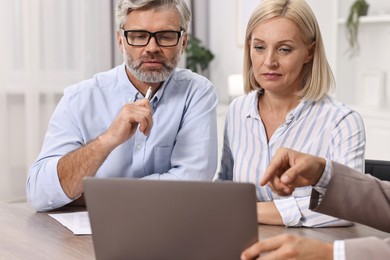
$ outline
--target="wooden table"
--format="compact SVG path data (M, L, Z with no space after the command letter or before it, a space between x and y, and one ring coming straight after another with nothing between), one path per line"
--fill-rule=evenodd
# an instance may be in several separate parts
M91 259L95 258L93 249L92 238L90 235L82 236L76 236L69 230L54 219L47 215L49 213L37 213L28 203L22 203L18 204L0 204L0 259ZM65 212L70 212L76 209L68 209L65 211L56 211L56 213Z
M76 236L70 231L46 213L37 213L26 203L18 204L0 204L0 259L95 259L94 254L92 240L90 235ZM259 225L259 237L262 239L284 233L288 233L318 239L329 242L338 239L343 239L370 236L376 236L382 238L390 237L390 234L363 225L357 224L351 227L331 228L288 228L281 226L275 226ZM56 213L81 210L76 208L69 208L69 209L54 212Z

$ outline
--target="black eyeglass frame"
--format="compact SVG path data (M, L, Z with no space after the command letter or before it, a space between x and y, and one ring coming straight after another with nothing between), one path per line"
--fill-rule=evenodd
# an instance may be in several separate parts
M147 46L149 43L151 38L154 37L157 44L158 45L161 47L172 47L177 46L181 37L183 36L185 31L184 29L180 29L180 31L168 30L159 31L155 32L151 32L144 30L125 30L122 28L121 27L122 34L125 38L128 45L132 46L141 47ZM148 33L149 35L147 42L144 44L131 44L129 43L127 35L129 32ZM171 45L162 45L160 44L157 36L155 36L159 33L176 33L178 36L177 41L175 44Z

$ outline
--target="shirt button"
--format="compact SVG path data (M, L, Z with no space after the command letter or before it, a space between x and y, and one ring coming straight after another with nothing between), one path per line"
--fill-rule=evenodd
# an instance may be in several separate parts
M139 150L140 150L142 146L140 145L142 144L137 144L136 149Z

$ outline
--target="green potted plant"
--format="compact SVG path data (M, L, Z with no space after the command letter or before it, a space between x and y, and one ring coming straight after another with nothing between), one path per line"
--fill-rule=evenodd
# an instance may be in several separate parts
M192 35L189 35L187 46L185 51L186 53L186 68L187 68L193 71L201 74L207 69L209 64L214 57L213 53L208 49L202 45L201 41Z
M367 15L369 4L365 1L367 0L355 0L351 6L350 9L347 19L346 23L347 29L347 37L349 44L351 48L351 53L352 55L357 53L359 49L358 39L359 21L361 16L363 16Z

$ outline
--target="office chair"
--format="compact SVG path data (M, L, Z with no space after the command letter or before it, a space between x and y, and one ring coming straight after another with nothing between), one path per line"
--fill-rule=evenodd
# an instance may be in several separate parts
M390 161L378 160L374 160L366 159L365 162L365 173L370 174L379 179L387 181L390 181Z

